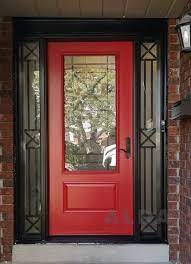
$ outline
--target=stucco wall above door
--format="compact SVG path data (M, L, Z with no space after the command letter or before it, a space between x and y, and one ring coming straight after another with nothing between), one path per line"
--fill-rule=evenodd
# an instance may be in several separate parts
M48 0L44 1L40 0L13 0L0 0L0 16L22 16L26 17L30 16L43 17L79 17L83 18L87 17L98 18L162 18L171 17L175 18L179 16L182 12L188 1L189 0L120 0L56 0Z

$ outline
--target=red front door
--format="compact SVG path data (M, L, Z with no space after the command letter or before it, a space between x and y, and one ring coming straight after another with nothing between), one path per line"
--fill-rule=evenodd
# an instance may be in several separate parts
M48 47L48 95L49 143L49 235L133 235L133 161L132 96L133 70L133 42L49 42Z

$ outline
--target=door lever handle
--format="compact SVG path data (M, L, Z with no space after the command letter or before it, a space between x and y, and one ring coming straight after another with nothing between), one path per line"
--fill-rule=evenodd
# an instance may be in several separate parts
M124 152L125 152L127 160L128 158L129 160L131 153L131 139L132 138L128 137L126 139L126 149L119 149Z
M126 139L126 155L127 159L129 159L131 154L131 139L132 138L128 137Z

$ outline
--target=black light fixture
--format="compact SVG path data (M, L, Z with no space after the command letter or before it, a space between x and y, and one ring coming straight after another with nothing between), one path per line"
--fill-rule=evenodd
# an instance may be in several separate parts
M188 52L191 51L191 13L188 13L180 19L177 20L177 23L176 28L178 32L180 42L182 51Z

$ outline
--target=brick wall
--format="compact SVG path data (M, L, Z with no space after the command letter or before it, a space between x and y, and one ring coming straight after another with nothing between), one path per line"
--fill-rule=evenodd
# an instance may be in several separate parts
M168 188L168 233L170 248L170 256L171 260L177 263L187 264L191 262L191 119L176 121L172 121L171 116L171 111L172 103L187 96L188 94L191 95L191 53L180 53L178 38L175 29L176 20L169 20L168 65L169 72L168 85L169 83L168 92L169 125L168 128ZM187 7L190 11L191 1Z
M179 209L180 205L180 141L180 121L175 121L171 119L171 112L172 104L180 99L180 50L178 37L175 30L176 21L173 19L169 19L168 38L168 110L168 173L168 235L168 239L170 246L170 259L175 262L179 260L179 221L180 213Z
M181 263L191 263L191 119L186 120L182 120L180 123L180 257ZM180 72L181 88L180 90L181 98L184 98L187 94L191 94L191 54L187 53L188 54L182 53L180 62L181 62Z
M13 241L13 113L12 90L12 80L11 82L12 74L12 24L10 19L0 17L0 262L4 260L10 260Z

